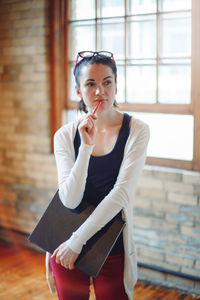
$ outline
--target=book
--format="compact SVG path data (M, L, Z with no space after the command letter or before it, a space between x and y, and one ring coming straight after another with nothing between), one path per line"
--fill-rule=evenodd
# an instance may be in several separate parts
M29 241L46 251L52 254L59 245L71 237L72 233L77 230L84 221L85 221L95 208L95 207L88 203L82 203L75 209L69 209L63 205L59 197L58 189L53 198L44 212L35 228L28 238ZM117 215L90 239L87 242L83 247L75 263L75 267L89 275L96 278L100 271L105 261L122 231L125 225L125 223L119 215Z

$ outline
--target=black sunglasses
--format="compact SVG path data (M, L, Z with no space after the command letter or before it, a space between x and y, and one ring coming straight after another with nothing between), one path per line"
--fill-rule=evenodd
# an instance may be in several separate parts
M74 70L74 75L75 73L78 62L79 57L84 58L82 59L87 58L91 58L97 55L100 56L104 57L111 58L114 60L114 56L113 53L106 51L100 51L96 52L92 51L81 51L83 52L78 52L77 56Z

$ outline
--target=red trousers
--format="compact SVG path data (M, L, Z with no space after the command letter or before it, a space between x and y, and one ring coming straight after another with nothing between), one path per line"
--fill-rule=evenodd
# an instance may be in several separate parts
M97 277L93 281L96 296L96 300L113 300L117 299L124 300L128 300L128 297L125 292L123 281L123 275L124 263L123 254L119 254L108 257L101 270ZM89 293L90 277L77 269L69 270L56 263L54 259L50 258L50 262L51 266L54 276L59 300L89 300Z

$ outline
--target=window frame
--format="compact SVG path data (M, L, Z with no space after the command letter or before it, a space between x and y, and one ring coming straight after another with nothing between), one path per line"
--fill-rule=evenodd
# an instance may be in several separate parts
M147 164L154 165L158 165L170 167L200 171L200 90L200 85L198 81L200 77L200 5L200 1L196 0L192 0L192 50L191 73L191 104L145 104L123 103L119 103L119 108L124 111L128 111L156 113L182 114L193 115L194 119L194 131L193 160L191 161L151 157L147 157ZM62 117L64 109L77 109L77 101L69 101L69 77L68 79L69 69L68 56L69 22L66 21L69 14L69 1L63 0L59 0L57 1L51 1L50 10L51 29L50 33L51 43L51 139L53 144L53 136L57 129L62 126Z

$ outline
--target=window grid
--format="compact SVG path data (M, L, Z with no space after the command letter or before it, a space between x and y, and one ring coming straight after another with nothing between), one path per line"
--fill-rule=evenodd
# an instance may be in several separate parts
M124 15L120 16L102 17L102 4L101 0L95 0L95 18L91 19L69 19L69 27L76 23L83 24L88 21L90 22L94 22L95 30L95 47L94 51L101 50L103 49L102 45L103 35L101 26L105 23L102 22L107 20L111 21L111 23L120 18L124 20L124 59L116 59L116 64L124 66L124 79L125 83L123 105L128 104L143 105L160 104L165 105L161 102L159 102L159 67L163 65L166 66L172 65L173 66L180 65L184 66L189 64L191 67L191 62L185 62L183 64L183 60L189 59L191 61L191 57L185 56L161 57L159 53L160 51L159 38L161 35L160 29L161 21L161 16L169 14L170 17L174 14L179 15L183 13L190 13L192 10L167 11L163 11L159 10L159 4L160 0L156 0L156 11L152 13L129 14L127 13L128 7L128 1L124 1ZM146 17L149 16L156 16L156 57L154 58L144 57L146 58L129 58L127 52L127 41L128 23L131 18L136 17ZM149 66L155 66L156 71L154 72L156 73L155 102L151 103L142 103L135 101L131 102L127 100L127 67L131 67L133 66L138 66L142 67ZM75 56L72 61L70 58L69 62L70 66L74 65L75 61ZM165 63L166 60L170 60L172 62ZM180 105L176 101L173 105ZM129 0L129 6L131 9L131 3ZM152 63L146 63L149 59ZM190 110L188 105L188 114ZM98 10L100 11L98 16ZM144 20L140 22L146 22ZM184 103L180 104L184 106ZM72 103L74 101L71 99Z
M52 71L51 80L53 89L51 91L51 103L52 107L51 112L51 133L52 141L55 131L62 125L61 118L63 109L77 109L77 102L71 101L69 97L70 85L70 79L69 75L70 65L69 41L70 39L69 32L70 26L69 17L70 13L69 6L70 1L64 0L59 0L51 3L51 17L51 49L52 53L51 60ZM199 136L200 120L199 116L200 106L199 96L200 94L200 86L198 81L200 76L200 38L199 34L200 18L200 2L197 0L192 0L192 53L191 76L191 104L164 104L166 103L148 104L122 103L119 105L121 109L125 111L146 112L150 113L183 114L194 116L194 153L192 161L187 161L172 159L166 159L155 157L150 157L147 159L147 163L152 164L187 169L200 170L200 158L199 154L200 144L200 134ZM188 12L191 10L183 10L180 12Z

